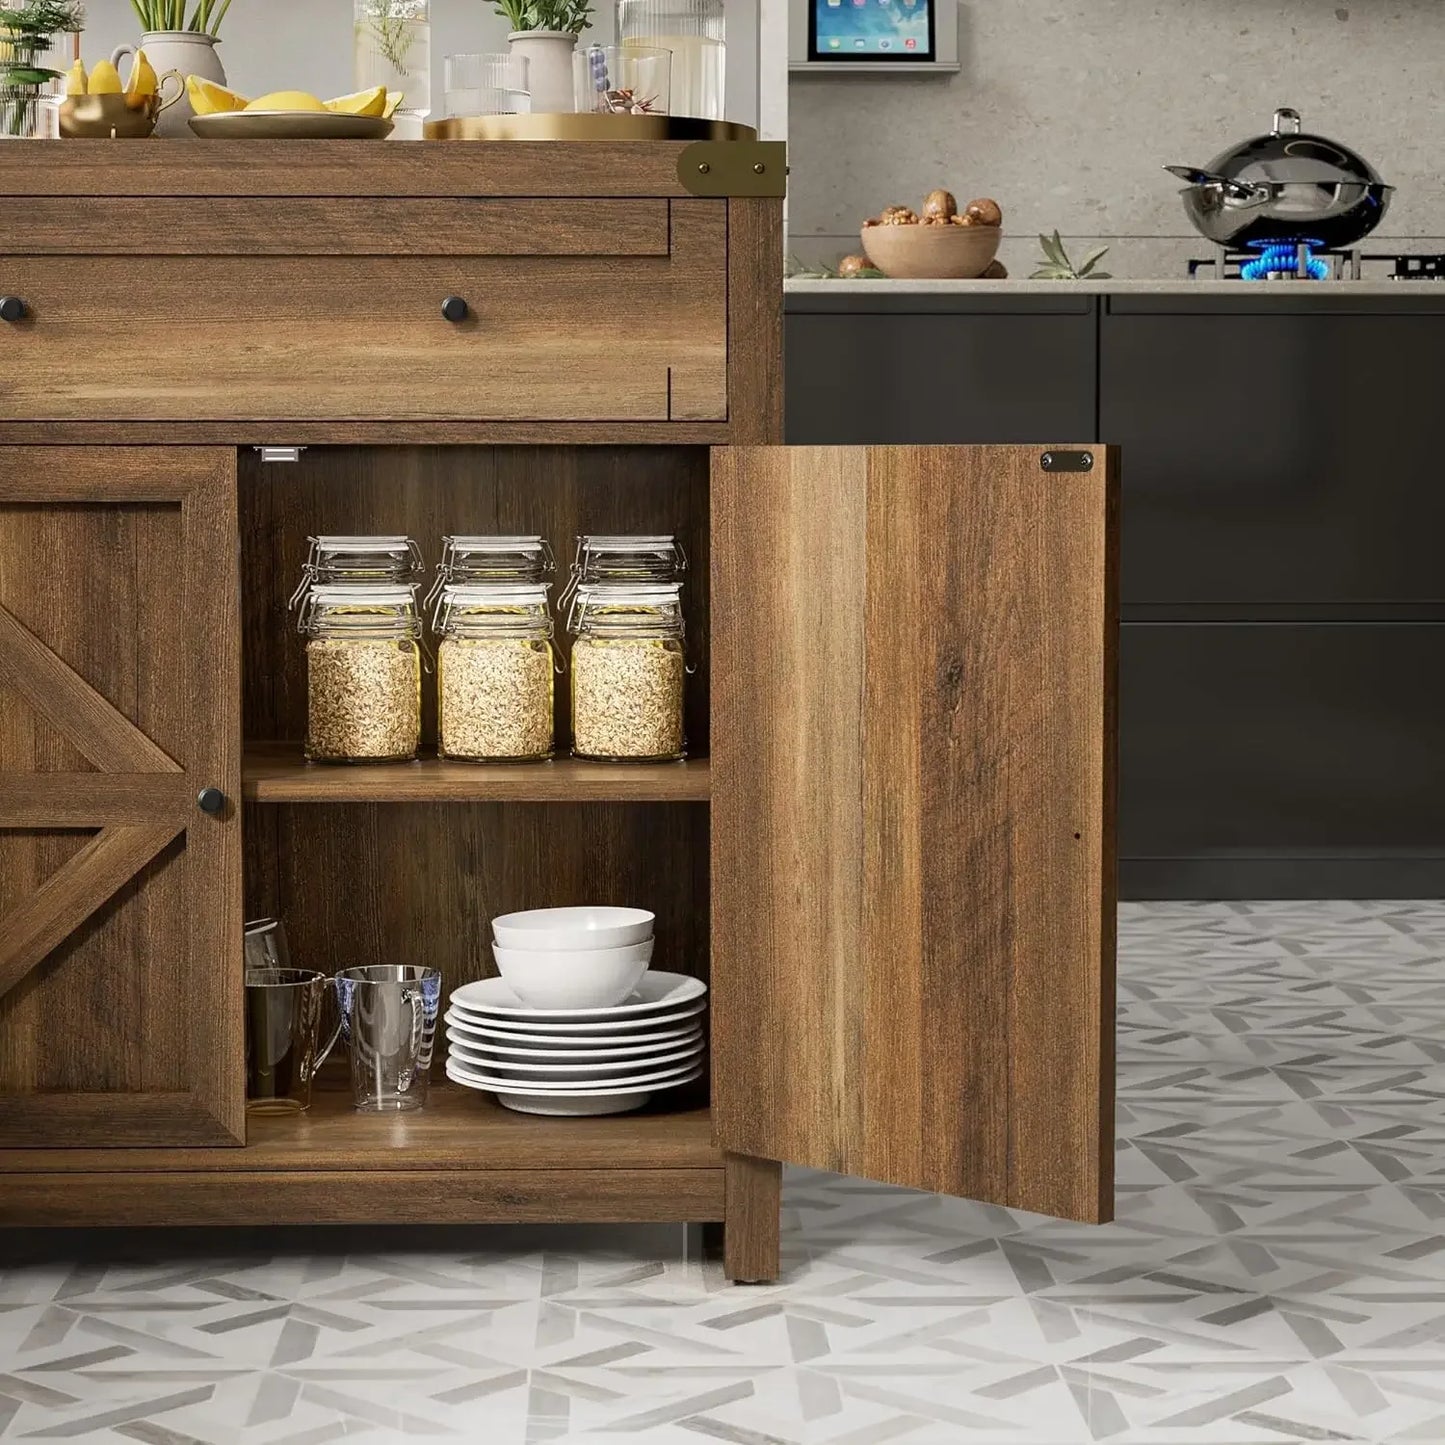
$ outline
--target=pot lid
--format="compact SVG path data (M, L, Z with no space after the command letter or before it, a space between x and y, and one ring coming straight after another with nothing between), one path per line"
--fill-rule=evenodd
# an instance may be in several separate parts
M1383 185L1379 172L1357 152L1331 139L1303 132L1300 112L1288 107L1275 111L1271 132L1250 138L1220 153L1205 169L1212 175L1246 183L1334 185L1343 182Z

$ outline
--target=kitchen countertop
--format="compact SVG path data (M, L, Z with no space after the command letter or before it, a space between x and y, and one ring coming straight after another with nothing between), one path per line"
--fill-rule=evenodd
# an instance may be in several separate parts
M1376 280L1301 282L1251 282L1189 279L1185 277L1128 280L1032 281L1027 279L969 280L822 279L798 277L784 281L787 295L804 295L894 298L910 295L968 296L1155 295L1238 295L1244 292L1266 295L1287 294L1293 296L1314 294L1359 297L1397 297L1417 294L1445 301L1445 282Z

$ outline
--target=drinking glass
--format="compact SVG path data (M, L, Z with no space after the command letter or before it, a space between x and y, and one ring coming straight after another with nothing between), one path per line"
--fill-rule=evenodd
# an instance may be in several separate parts
M332 1050L342 1026L338 1018L324 1046L317 1050L320 1023L330 989L323 973L285 967L246 968L244 978L247 1111L256 1114L290 1114L310 1108L312 1079Z
M665 115L669 112L672 55L663 48L629 45L624 47L595 45L574 54L574 108L580 113Z
M532 108L529 86L529 61L524 55L508 53L459 54L446 57L445 65L446 85L446 109L449 116L473 116L530 113Z
M440 971L412 965L377 965L348 968L337 973L335 982L343 1032L350 1050L354 1106L361 1111L403 1111L419 1109L425 1105L441 990Z

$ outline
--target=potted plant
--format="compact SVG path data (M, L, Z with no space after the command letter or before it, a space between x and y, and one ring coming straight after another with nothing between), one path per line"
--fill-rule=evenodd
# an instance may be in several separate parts
M525 56L529 63L529 86L533 113L571 113L574 109L573 55L579 33L589 26L592 7L590 0L499 0L496 13L508 20L512 28L509 40L511 50Z
M220 85L226 85L226 73L216 50L220 27L232 0L130 0L143 32L138 46L119 46L111 57L117 68L139 48L144 48L148 59L159 74L174 70L182 77L193 75ZM190 135L188 123L194 111L184 95L179 102L167 108L157 124L157 134L164 136Z
M33 138L40 134L40 104L42 91L51 81L61 78L61 73L42 63L59 33L79 31L83 24L83 7L72 0L0 0L0 139Z

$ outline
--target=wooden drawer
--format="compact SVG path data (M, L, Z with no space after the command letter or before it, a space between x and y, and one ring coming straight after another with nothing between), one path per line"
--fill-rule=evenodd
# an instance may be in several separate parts
M726 203L699 200L647 203L668 206L665 234L645 215L618 231L615 254L603 253L608 227L579 232L574 219L540 235L534 254L521 254L516 225L492 217L468 255L456 224L429 250L405 254L180 254L74 255L35 252L0 256L0 293L21 296L29 311L24 321L0 328L0 421L315 421L326 420L669 421L727 419ZM470 314L459 324L443 319L441 302L452 295L466 299ZM374 228L365 240L352 246L379 250L386 234Z

